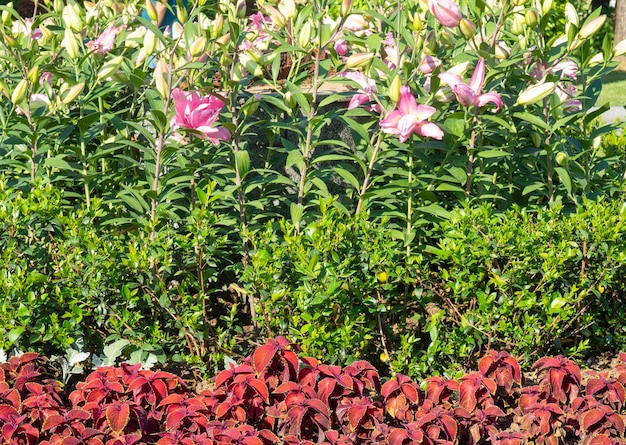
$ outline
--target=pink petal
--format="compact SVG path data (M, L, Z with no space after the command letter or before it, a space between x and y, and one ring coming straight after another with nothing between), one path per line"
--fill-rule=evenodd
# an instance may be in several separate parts
M457 99L463 106L467 107L475 105L476 95L474 91L468 85L464 84L458 84L451 88L453 92L457 98Z
M470 88L474 91L475 94L479 94L482 90L484 84L485 72L485 60L482 58L480 58L477 64L469 83Z
M488 92L490 93L485 93L477 97L476 106L481 107L489 103L493 103L496 107L493 111L498 111L502 107L503 103L501 97L498 93L492 92Z
M415 114L417 111L417 103L415 98L411 92L409 87L405 86L401 86L401 92L400 97L398 103L398 109L401 113L406 114Z
M441 24L446 27L454 27L458 25L462 17L460 7L453 0L430 0L429 5L430 11Z
M440 73L438 77L445 83L451 87L452 88L457 85L461 84L465 84L464 83L462 79L458 74L450 72L442 72L444 73Z
M435 124L430 122L420 122L416 128L416 132L420 135L426 137L430 137L438 140L442 140L444 135L443 131Z

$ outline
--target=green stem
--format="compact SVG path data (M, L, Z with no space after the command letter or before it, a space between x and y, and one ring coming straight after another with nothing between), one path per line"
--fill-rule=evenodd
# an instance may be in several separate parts
M365 177L361 188L357 205L355 212L356 216L360 214L363 202L363 198L366 192L369 185L369 181L371 177L373 170L381 144L383 137L383 133L379 132L375 147L371 157Z
M406 255L407 261L410 256L411 252L411 245L410 236L412 232L413 228L412 223L412 215L413 211L412 207L413 193L413 160L412 145L409 152L408 165L408 195L407 212L406 233L405 237L406 251Z

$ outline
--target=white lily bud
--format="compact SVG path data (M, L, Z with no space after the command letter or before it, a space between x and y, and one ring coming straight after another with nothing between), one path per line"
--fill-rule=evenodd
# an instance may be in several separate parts
M536 84L529 87L519 95L516 104L523 105L529 105L537 102L541 100L546 97L554 91L555 86L555 82L546 82L544 83Z
M61 104L66 105L72 102L82 91L84 87L85 83L81 81L81 83L76 84L69 88L64 89L62 87L61 98ZM64 84L64 86L66 85L68 84Z

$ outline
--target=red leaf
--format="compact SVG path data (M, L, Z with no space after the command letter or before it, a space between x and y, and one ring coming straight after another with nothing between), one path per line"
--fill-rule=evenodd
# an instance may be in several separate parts
M587 441L587 445L611 445L611 441L609 437L604 434L601 434L594 437L588 442Z
M249 385L255 389L256 391L262 398L266 404L269 404L269 391L265 383L260 380L256 379L252 379L249 383Z
M580 415L580 424L584 431L589 431L591 427L599 422L604 418L605 414L601 409L592 409L585 412Z
M259 374L267 367L274 357L277 351L277 349L275 345L268 343L264 345L257 348L254 352L252 358L255 371Z
M46 417L41 427L42 432L55 427L65 422L65 420L63 416L57 414L53 414L47 417Z
M404 440L408 439L408 431L402 428L396 428L390 433L388 437L388 441L389 445L403 445Z
M354 405L348 409L348 413L349 425L351 430L355 430L359 425L360 422L363 418L367 411L367 407L363 405Z
M126 403L114 402L106 408L105 414L107 422L112 431L117 434L121 434L121 433L128 423L130 414L130 406Z
M452 417L447 415L444 415L440 418L442 426L448 437L449 441L455 441L457 433L458 426L456 421Z

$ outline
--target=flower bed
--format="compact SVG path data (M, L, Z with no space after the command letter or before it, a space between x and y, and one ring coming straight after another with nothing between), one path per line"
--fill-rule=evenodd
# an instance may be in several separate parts
M353 444L489 444L496 445L551 444L616 445L624 442L624 413L626 366L623 361L609 373L595 373L583 384L581 371L575 363L561 356L541 358L525 375L514 357L505 352L490 351L478 363L478 370L455 379L431 376L420 385L400 373L383 383L376 369L366 361L357 361L343 368L324 364L314 358L298 355L299 348L281 336L259 347L240 364L231 366L213 378L208 389L195 393L178 377L168 372L141 369L140 364L99 367L68 394L57 380L46 358L32 352L13 357L0 366L0 429L4 445L148 444L168 445L179 444L239 444L243 445L304 444L344 445ZM626 354L620 354L620 360L626 360Z

